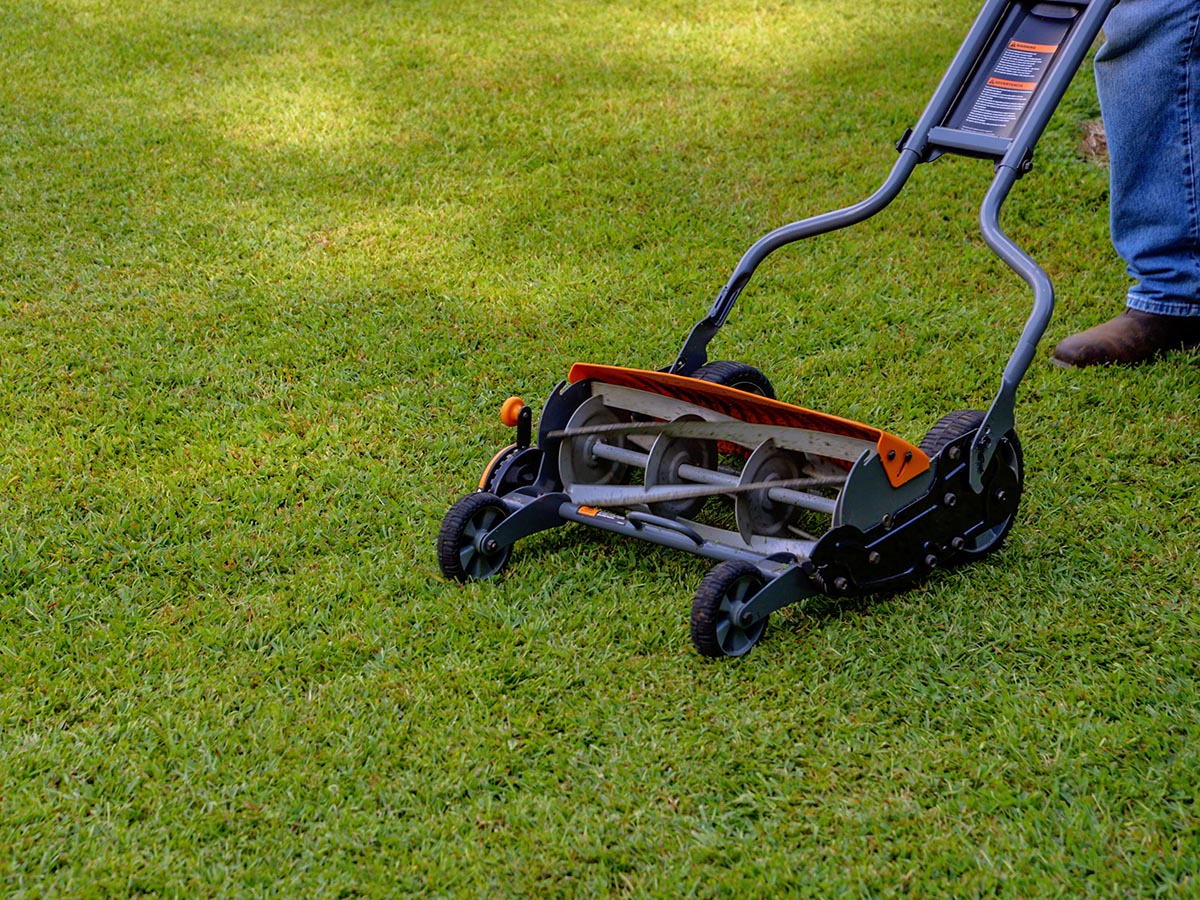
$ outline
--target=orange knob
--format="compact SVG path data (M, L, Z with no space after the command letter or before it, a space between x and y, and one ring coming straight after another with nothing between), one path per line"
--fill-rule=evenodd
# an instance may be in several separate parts
M525 406L524 400L519 397L514 396L507 399L502 405L500 415L501 420L504 425L510 427L515 427L518 423L520 413Z

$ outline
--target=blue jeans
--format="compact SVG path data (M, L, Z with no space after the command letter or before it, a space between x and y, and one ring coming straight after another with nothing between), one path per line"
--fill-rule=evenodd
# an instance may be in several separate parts
M1127 306L1141 311L1176 316L1200 316L1200 0L1121 0L1109 15L1104 26L1106 42L1096 56L1094 69L1109 150L1111 228L1113 244L1137 283L1128 291Z

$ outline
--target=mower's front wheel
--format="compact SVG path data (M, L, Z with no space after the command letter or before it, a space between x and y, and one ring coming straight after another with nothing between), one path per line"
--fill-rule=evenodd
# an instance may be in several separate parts
M693 644L702 657L743 656L756 645L766 631L767 621L765 617L750 625L744 625L739 621L741 609L765 584L765 578L753 564L737 560L730 560L717 564L701 582L696 593L690 615L690 628Z
M775 392L773 386L767 376L753 366L735 361L714 361L701 366L691 373L691 377L704 381L729 387L775 400Z
M488 533L507 517L508 511L501 499L490 492L479 491L465 496L450 508L443 521L437 541L437 553L439 565L444 577L461 582L486 579L499 574L506 566L511 555L512 546L493 546L486 538Z

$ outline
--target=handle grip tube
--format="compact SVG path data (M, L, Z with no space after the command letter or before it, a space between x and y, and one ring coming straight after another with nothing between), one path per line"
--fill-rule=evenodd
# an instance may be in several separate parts
M1037 346L1046 331L1053 312L1055 296L1052 282L1046 272L1004 232L999 222L1000 210L1012 187L1028 168L1036 144L1116 0L1067 0L1083 9L1012 138L1009 148L997 166L996 175L980 209L980 223L983 238L989 247L1030 286L1033 293L1033 306L1017 344L1004 369L1000 388L972 444L970 482L974 490L981 491L983 475L999 444L998 439L1015 426L1015 391L1034 360Z
M895 198L917 165L922 161L930 130L939 125L949 111L976 63L1013 0L986 0L980 12L917 123L903 141L899 158L888 177L876 192L858 204L786 225L765 235L744 254L728 281L718 294L708 314L693 327L670 371L679 374L688 374L707 362L707 346L723 325L758 265L776 249L795 241L853 225L878 213Z
M972 489L982 491L982 477L995 452L1000 438L1015 426L1015 391L1034 360L1037 346L1048 327L1054 307L1055 294L1051 279L1038 263L1005 233L999 223L1000 210L1011 189L1022 174L1019 170L1008 165L1001 164L980 208L980 226L985 243L1033 290L1033 305L1017 344L1004 369L1000 388L972 444L970 479Z

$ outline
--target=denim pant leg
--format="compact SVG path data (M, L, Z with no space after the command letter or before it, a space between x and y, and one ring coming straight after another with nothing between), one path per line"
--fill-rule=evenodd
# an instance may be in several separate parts
M1200 317L1200 0L1122 0L1108 16L1104 28L1106 42L1095 59L1095 75L1110 154L1112 242L1137 284L1129 290L1128 306L1146 312Z

